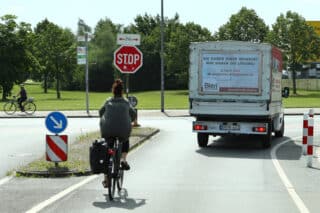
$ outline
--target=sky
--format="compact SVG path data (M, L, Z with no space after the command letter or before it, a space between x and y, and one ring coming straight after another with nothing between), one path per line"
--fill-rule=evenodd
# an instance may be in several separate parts
M23 21L29 23L34 27L46 18L50 21L64 28L70 28L75 34L77 27L77 23L79 18L83 19L88 26L94 28L100 19L109 18L115 24L121 24L126 26L134 22L134 18L138 15L142 15L147 14L152 16L161 15L161 0L92 0L90 1L77 0L0 0L0 16L7 14L17 15L17 22ZM320 20L320 0L270 0L266 1L254 0L199 0L193 1L189 0L163 0L164 8L164 17L173 18L176 13L179 15L181 23L193 22L207 28L213 33L218 31L219 27L227 23L231 15L235 14L243 7L255 10L258 16L264 20L266 24L270 27L275 23L276 19L281 13L284 14L289 10L296 12L307 20L315 21Z

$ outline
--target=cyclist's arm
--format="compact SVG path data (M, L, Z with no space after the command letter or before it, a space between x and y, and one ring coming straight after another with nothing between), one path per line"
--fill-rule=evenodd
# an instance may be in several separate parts
M107 102L112 100L112 98L108 98L106 101L99 110L99 117L100 117L104 114L105 110L105 106L107 103Z
M105 106L104 108L105 105L103 105L99 110L99 117L100 117L104 114L105 110Z

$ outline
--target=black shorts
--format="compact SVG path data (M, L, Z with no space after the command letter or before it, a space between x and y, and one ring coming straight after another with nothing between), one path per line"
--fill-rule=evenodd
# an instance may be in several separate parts
M125 138L119 138L120 141L122 141L122 152L128 153L129 151L129 140L128 138L124 139ZM117 138L113 137L106 137L108 138L104 138L108 144L109 147L113 147L114 145L115 139Z

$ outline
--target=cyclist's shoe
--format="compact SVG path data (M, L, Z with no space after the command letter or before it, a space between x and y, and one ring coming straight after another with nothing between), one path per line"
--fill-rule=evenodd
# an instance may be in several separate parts
M122 161L121 164L121 169L124 170L130 170L130 165L126 162L128 161Z
M108 188L108 183L105 179L103 182L102 180L102 184L104 188Z

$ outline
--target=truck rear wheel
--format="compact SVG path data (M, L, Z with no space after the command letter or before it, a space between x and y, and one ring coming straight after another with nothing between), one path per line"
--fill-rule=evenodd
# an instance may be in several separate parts
M198 133L197 136L198 143L199 147L207 147L208 143L208 141L209 135L204 133Z
M283 121L281 127L279 131L275 131L275 137L283 137L284 133L284 129L285 125L284 120Z

